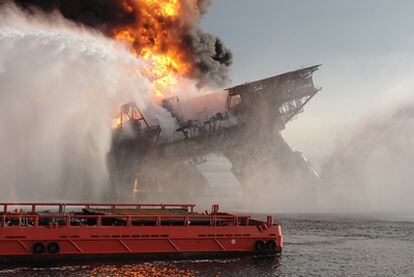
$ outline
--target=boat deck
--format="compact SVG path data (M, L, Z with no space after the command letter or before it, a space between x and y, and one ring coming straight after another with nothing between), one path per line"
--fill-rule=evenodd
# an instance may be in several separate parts
M204 215L201 213L195 212L190 211L186 209L166 209L168 208L162 209L112 209L92 208L85 208L82 212L86 214L97 215L186 215L191 216Z
M266 221L252 219L248 216L218 212L218 205L213 205L210 212L199 213L194 210L195 205L179 204L136 204L50 203L0 203L0 259L5 257L52 258L66 257L73 255L82 257L90 255L116 255L121 254L158 255L171 254L175 255L227 253L246 254L280 254L283 246L283 238L280 225L273 223L273 218L269 215Z

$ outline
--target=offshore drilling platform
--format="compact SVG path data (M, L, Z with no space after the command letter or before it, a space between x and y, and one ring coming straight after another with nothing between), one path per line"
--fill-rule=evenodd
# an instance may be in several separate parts
M313 74L320 66L316 65L261 80L232 87L210 96L220 100L213 114L210 109L210 114L199 112L195 118L188 118L185 113L186 103L177 97L164 100L162 106L170 112L176 123L177 127L168 142L159 138L163 130L158 124L150 125L135 103L124 104L121 108L121 121L114 127L112 148L109 157L112 183L118 195L131 194L131 190L139 196L140 200L168 199L171 194L183 201L190 200L204 192L208 182L196 166L206 161L206 156L210 153L219 153L225 156L232 165L232 172L239 182L244 192L254 193L256 185L260 184L272 190L299 183L314 184L318 182L318 175L310 163L298 152L292 149L283 138L280 133L293 118L303 111L304 106L321 90L313 84ZM198 99L191 99L190 107L196 105ZM199 103L209 103L201 95ZM205 106L200 109L206 111L210 107Z
M140 0L128 1L121 0L88 2L80 0L64 1L52 0L48 1L14 0L15 4L29 14L35 15L38 8L47 14L58 11L65 19L98 31L107 37L118 42L142 63L142 68L132 68L128 74L140 74L150 84L153 97L151 104L161 105L164 120L156 122L151 114L134 103L127 103L121 106L119 122L113 129L111 150L107 157L110 174L111 194L116 193L119 199L125 199L133 190L138 201L193 201L211 190L211 183L199 169L212 153L220 153L231 163L232 180L238 183L237 190L249 195L271 189L318 182L318 177L310 164L299 152L292 150L280 134L288 122L295 117L319 90L313 83L312 76L319 66L305 68L258 81L237 86L215 93L185 99L173 96L187 88L186 81L194 82L197 90L222 87L226 84L233 56L220 39L202 30L200 23L211 4L210 0L178 1L163 0L155 1ZM220 194L225 183L220 184L217 190ZM218 199L217 195L210 195L208 199ZM164 127L165 121L171 124Z

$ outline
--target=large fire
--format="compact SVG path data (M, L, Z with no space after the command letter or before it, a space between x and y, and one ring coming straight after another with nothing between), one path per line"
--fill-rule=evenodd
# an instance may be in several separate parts
M182 77L191 78L198 87L203 87L207 86L217 88L226 85L228 78L228 69L232 62L232 54L217 37L203 31L200 27L200 19L206 12L212 1L208 0L87 0L43 0L14 0L4 1L0 0L0 6L8 5L11 1L27 12L28 16L37 14L39 10L48 14L58 12L66 19L97 30L114 39L127 43L134 54L145 62L143 73L153 85L153 99L159 104L166 98L170 98L183 84Z
M143 59L145 63L144 74L152 83L157 102L172 94L179 84L179 80L180 76L187 76L191 71L193 66L182 46L182 35L191 21L197 19L193 12L196 11L196 0L189 1L169 0L134 0L132 1L124 1L123 6L127 11L139 13L135 15L137 19L134 26L130 25L113 30L114 38L129 44L132 52Z
M217 37L203 31L199 25L201 17L206 13L207 9L212 2L211 0L96 0L92 1L78 0L49 0L45 1L33 0L16 0L0 1L0 6L13 2L23 9L34 15L40 10L46 13L60 12L64 18L97 30L117 40L128 43L132 52L141 58L146 64L144 75L153 83L155 101L160 103L162 99L170 96L180 84L181 76L192 78L199 87L210 86L217 88L226 84L228 80L228 69L232 62L232 54Z

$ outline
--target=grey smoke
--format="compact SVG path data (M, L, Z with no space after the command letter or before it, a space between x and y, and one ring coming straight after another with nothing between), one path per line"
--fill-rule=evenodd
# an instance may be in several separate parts
M230 84L229 69L233 62L233 53L227 48L225 46L221 39L211 34L204 32L197 24L188 30L183 40L185 46L189 49L192 54L196 64L196 70L193 74L194 77L199 80L198 84L200 87L207 86L214 88L222 88ZM205 15L212 4L212 0L199 0L197 1L201 16Z
M212 0L198 0L198 5L200 12L201 16L202 15L206 14L210 5L212 5Z
M194 76L198 76L200 86L204 86L207 85L211 87L223 87L229 84L229 74L228 70L233 58L232 53L224 45L220 39L207 33L205 33L197 27L193 27L184 38L185 45L190 49L193 54L196 66L196 70L193 74Z

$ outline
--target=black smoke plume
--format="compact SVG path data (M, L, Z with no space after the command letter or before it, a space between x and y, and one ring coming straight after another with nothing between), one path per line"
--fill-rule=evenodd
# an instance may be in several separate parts
M0 5L11 1L30 14L34 14L38 10L49 13L58 11L67 19L75 22L98 30L109 36L113 35L113 30L117 28L132 26L139 20L140 13L139 8L134 0L16 0L4 1L0 0ZM198 81L199 86L203 86L208 85L214 87L218 87L226 85L229 80L228 74L230 65L232 64L232 54L217 37L203 31L198 24L198 19L193 26L187 26L184 30L180 30L181 34L180 44L194 65L192 72L187 76ZM197 0L198 15L203 17L211 3L211 0ZM177 26L168 22L163 23L166 27L177 28ZM134 10L125 9L124 3L131 4ZM188 4L187 0L180 0L183 5ZM165 21L165 19L160 18L159 21Z

